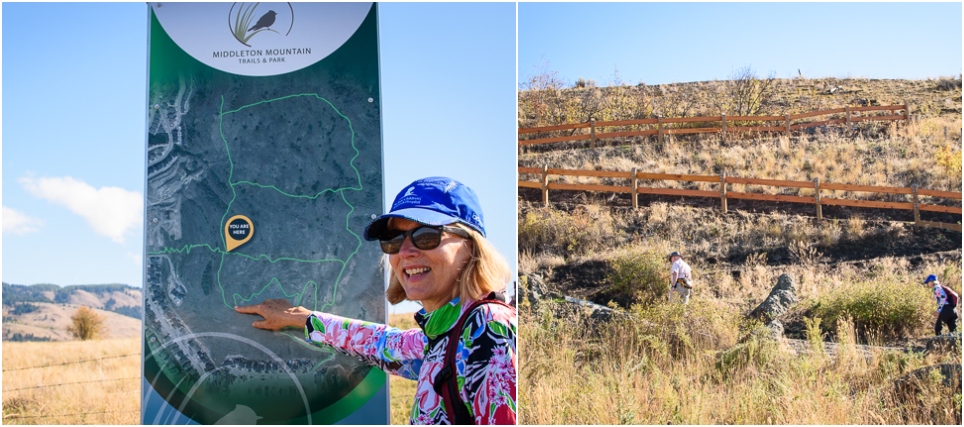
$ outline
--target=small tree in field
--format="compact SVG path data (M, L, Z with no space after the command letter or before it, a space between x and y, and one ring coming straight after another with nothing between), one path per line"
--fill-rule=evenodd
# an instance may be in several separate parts
M103 316L98 314L86 306L81 306L71 318L72 324L66 328L73 336L81 340L88 340L97 338L103 335L105 328L104 322L105 320Z
M729 110L731 114L739 116L751 116L763 114L768 112L771 100L774 95L774 86L775 76L772 72L766 79L759 79L754 71L750 66L746 66L731 76L728 89L731 106Z

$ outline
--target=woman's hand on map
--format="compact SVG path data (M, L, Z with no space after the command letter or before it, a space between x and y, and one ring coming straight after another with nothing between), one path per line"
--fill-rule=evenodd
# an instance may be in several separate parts
M269 299L259 304L244 306L235 306L234 308L237 312L245 314L254 314L262 316L264 320L255 321L251 325L256 328L275 331L287 327L303 328L311 311L303 307L299 307L292 306L286 299Z

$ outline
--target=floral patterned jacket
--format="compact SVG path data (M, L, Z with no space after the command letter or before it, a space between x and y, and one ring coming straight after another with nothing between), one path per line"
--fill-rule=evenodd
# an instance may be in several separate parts
M941 285L937 284L932 288L937 302L937 312L940 313L944 305L948 303L946 294Z
M933 289L936 301L937 301L937 312L940 313L946 304L947 306L953 302L942 285L936 284Z
M444 407L441 396L435 392L433 385L437 374L444 366L444 355L448 341L448 332L471 302L463 305L456 299L429 314L422 310L414 316L421 329L401 330L385 325L355 320L316 311L307 318L305 333L308 342L327 345L390 373L418 381L416 394L410 416L410 424L451 424L452 420ZM517 316L514 310L497 304L483 304L469 314L462 331L456 357L457 384L462 401L469 403L469 411L477 424L516 424L516 346Z

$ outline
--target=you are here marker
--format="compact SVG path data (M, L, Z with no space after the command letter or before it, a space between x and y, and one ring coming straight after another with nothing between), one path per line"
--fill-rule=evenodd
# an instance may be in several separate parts
M252 238L254 230L253 223L249 218L243 215L235 215L226 222L224 230L225 235L226 249L229 252L247 242Z

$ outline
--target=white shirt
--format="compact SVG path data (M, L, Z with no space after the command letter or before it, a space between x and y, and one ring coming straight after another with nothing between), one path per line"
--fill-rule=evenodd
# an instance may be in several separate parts
M691 269L689 265L681 258L672 264L671 273L671 282L674 286L676 283L678 278L683 277L692 280L691 273Z

